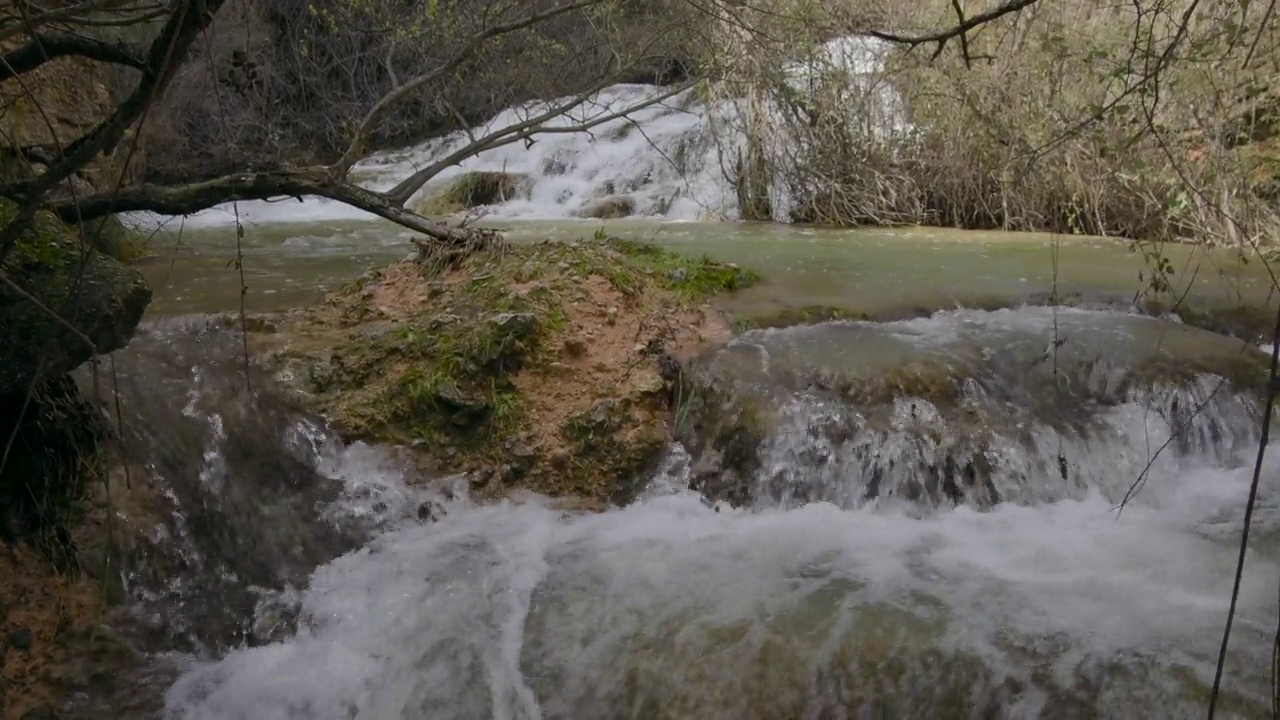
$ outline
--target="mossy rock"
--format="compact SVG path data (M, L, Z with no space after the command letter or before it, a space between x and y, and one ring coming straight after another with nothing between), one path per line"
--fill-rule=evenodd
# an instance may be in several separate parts
M480 493L500 494L518 486L554 496L573 496L601 503L630 501L669 440L672 352L698 344L717 321L729 337L729 326L705 305L710 297L752 284L757 276L736 266L677 254L651 245L612 238L587 242L523 244L469 254L446 266L403 262L366 275L330 297L326 305L281 321L272 341L286 345L274 354L279 368L347 437L409 444L430 455L441 472L470 472Z
M64 375L96 354L116 350L128 343L152 296L143 275L96 251L50 213L37 212L30 228L20 236L0 267L10 282L0 286L0 370L0 394L24 391L33 380ZM0 227L16 215L16 205L0 201Z
M484 172L477 171L466 173L449 182L446 187L424 197L415 208L422 215L447 215L475 208L499 204L525 195L530 191L531 181L527 176L500 172Z
M623 196L610 196L593 201L583 208L578 214L584 218L607 219L614 219L627 217L635 213L635 203L631 198Z
M81 237L100 253L110 258L126 263L140 260L147 254L149 237L147 233L127 224L117 216L111 215L85 222L75 226Z

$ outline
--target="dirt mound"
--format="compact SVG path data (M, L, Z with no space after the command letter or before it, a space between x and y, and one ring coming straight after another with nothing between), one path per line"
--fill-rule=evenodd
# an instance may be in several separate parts
M419 448L435 472L470 472L475 488L496 496L517 487L557 496L573 496L594 504L628 501L669 438L671 393L682 359L707 343L727 340L732 328L708 302L712 295L749 285L756 277L733 265L686 258L652 246L614 239L602 242L525 244L471 255L443 266L407 261L373 272L329 298L327 304L284 317L276 332L257 336L270 364L334 422L347 437L404 443Z

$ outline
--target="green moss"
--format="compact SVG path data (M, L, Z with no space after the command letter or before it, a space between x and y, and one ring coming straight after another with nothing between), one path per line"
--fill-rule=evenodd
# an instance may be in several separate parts
M570 417L561 426L561 435L570 442L573 449L573 460L566 472L568 482L576 487L604 486L609 502L622 505L632 502L643 487L666 445L666 436L655 428L638 426L631 414L633 410L631 403L603 400L590 410Z
M0 393L15 392L35 380L37 367L45 378L66 373L98 352L107 352L124 346L150 300L150 291L140 274L99 253L50 213L37 211L25 232L21 233L0 268L13 283L0 287L0 337L6 341L0 345ZM9 201L0 201L0 227L18 216L18 207Z
M97 251L107 256L122 262L132 262L143 258L147 253L150 236L138 228L129 226L116 216L106 216L78 225L77 229L81 237Z
M323 314L325 326L317 329L330 351L294 354L304 365L290 369L347 436L421 445L445 460L447 471L478 470L487 491L501 492L503 484L518 481L541 492L625 501L636 491L632 485L665 446L666 394L618 383L614 375L594 373L596 385L581 395L560 396L552 410L535 395L540 388L564 382L569 362L590 362L565 348L570 339L581 344L584 324L613 325L612 314L604 315L600 302L601 278L625 297L609 313L639 313L648 319L679 311L690 302L753 282L754 274L704 259L691 259L641 243L594 242L521 244L459 257L447 267L404 263L370 274L333 295ZM610 408L583 414L578 403L621 394ZM384 308L390 298L407 298L412 305L396 307L392 319ZM641 354L636 362L656 363L655 359ZM556 451L562 446L571 449L568 459Z
M759 282L759 275L748 269L743 269L735 264L718 262L705 255L695 258L671 251L652 244L619 238L608 238L605 242L607 246L626 257L631 262L623 266L604 271L617 288L625 293L637 284L636 274L641 274L657 282L659 286L672 291L686 301L700 301L716 294L744 289Z
M501 203L519 196L527 189L529 182L525 176L499 172L468 172L451 181L445 188L423 199L415 209L422 215L444 215L457 213L473 208Z

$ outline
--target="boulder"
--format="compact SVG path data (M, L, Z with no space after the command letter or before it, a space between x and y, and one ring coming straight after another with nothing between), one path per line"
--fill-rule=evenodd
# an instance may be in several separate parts
M634 203L631 198L623 196L609 196L592 202L585 206L579 213L580 217L602 219L615 219L629 216L634 213Z
M0 288L0 395L22 391L37 377L50 378L67 373L96 354L120 349L129 341L151 298L151 292L142 274L84 245L78 235L50 214L40 212L0 263L4 280ZM0 201L0 227L17 211L14 204Z

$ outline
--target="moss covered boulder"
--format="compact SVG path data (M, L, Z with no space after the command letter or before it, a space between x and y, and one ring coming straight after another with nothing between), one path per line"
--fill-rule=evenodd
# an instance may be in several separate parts
M457 213L475 208L498 204L514 199L528 196L532 186L531 180L527 176L509 173L472 171L462 174L443 187L428 192L414 206L418 212L425 215L441 215Z
M496 496L517 487L557 496L573 496L594 504L627 501L668 443L673 390L682 359L708 343L728 339L730 328L708 301L714 295L750 284L755 276L732 265L680 256L653 246L619 240L516 245L454 259L448 266L406 261L368 274L329 298L326 304L282 318L277 331L258 335L269 362L349 437L409 444L419 448L437 472L469 472L475 488Z
M55 377L67 373L97 353L109 352L126 345L150 300L152 294L141 274L94 250L74 232L50 214L41 212L0 263L4 279L0 287L0 395L25 391L33 379ZM15 205L0 201L0 227L15 214Z

